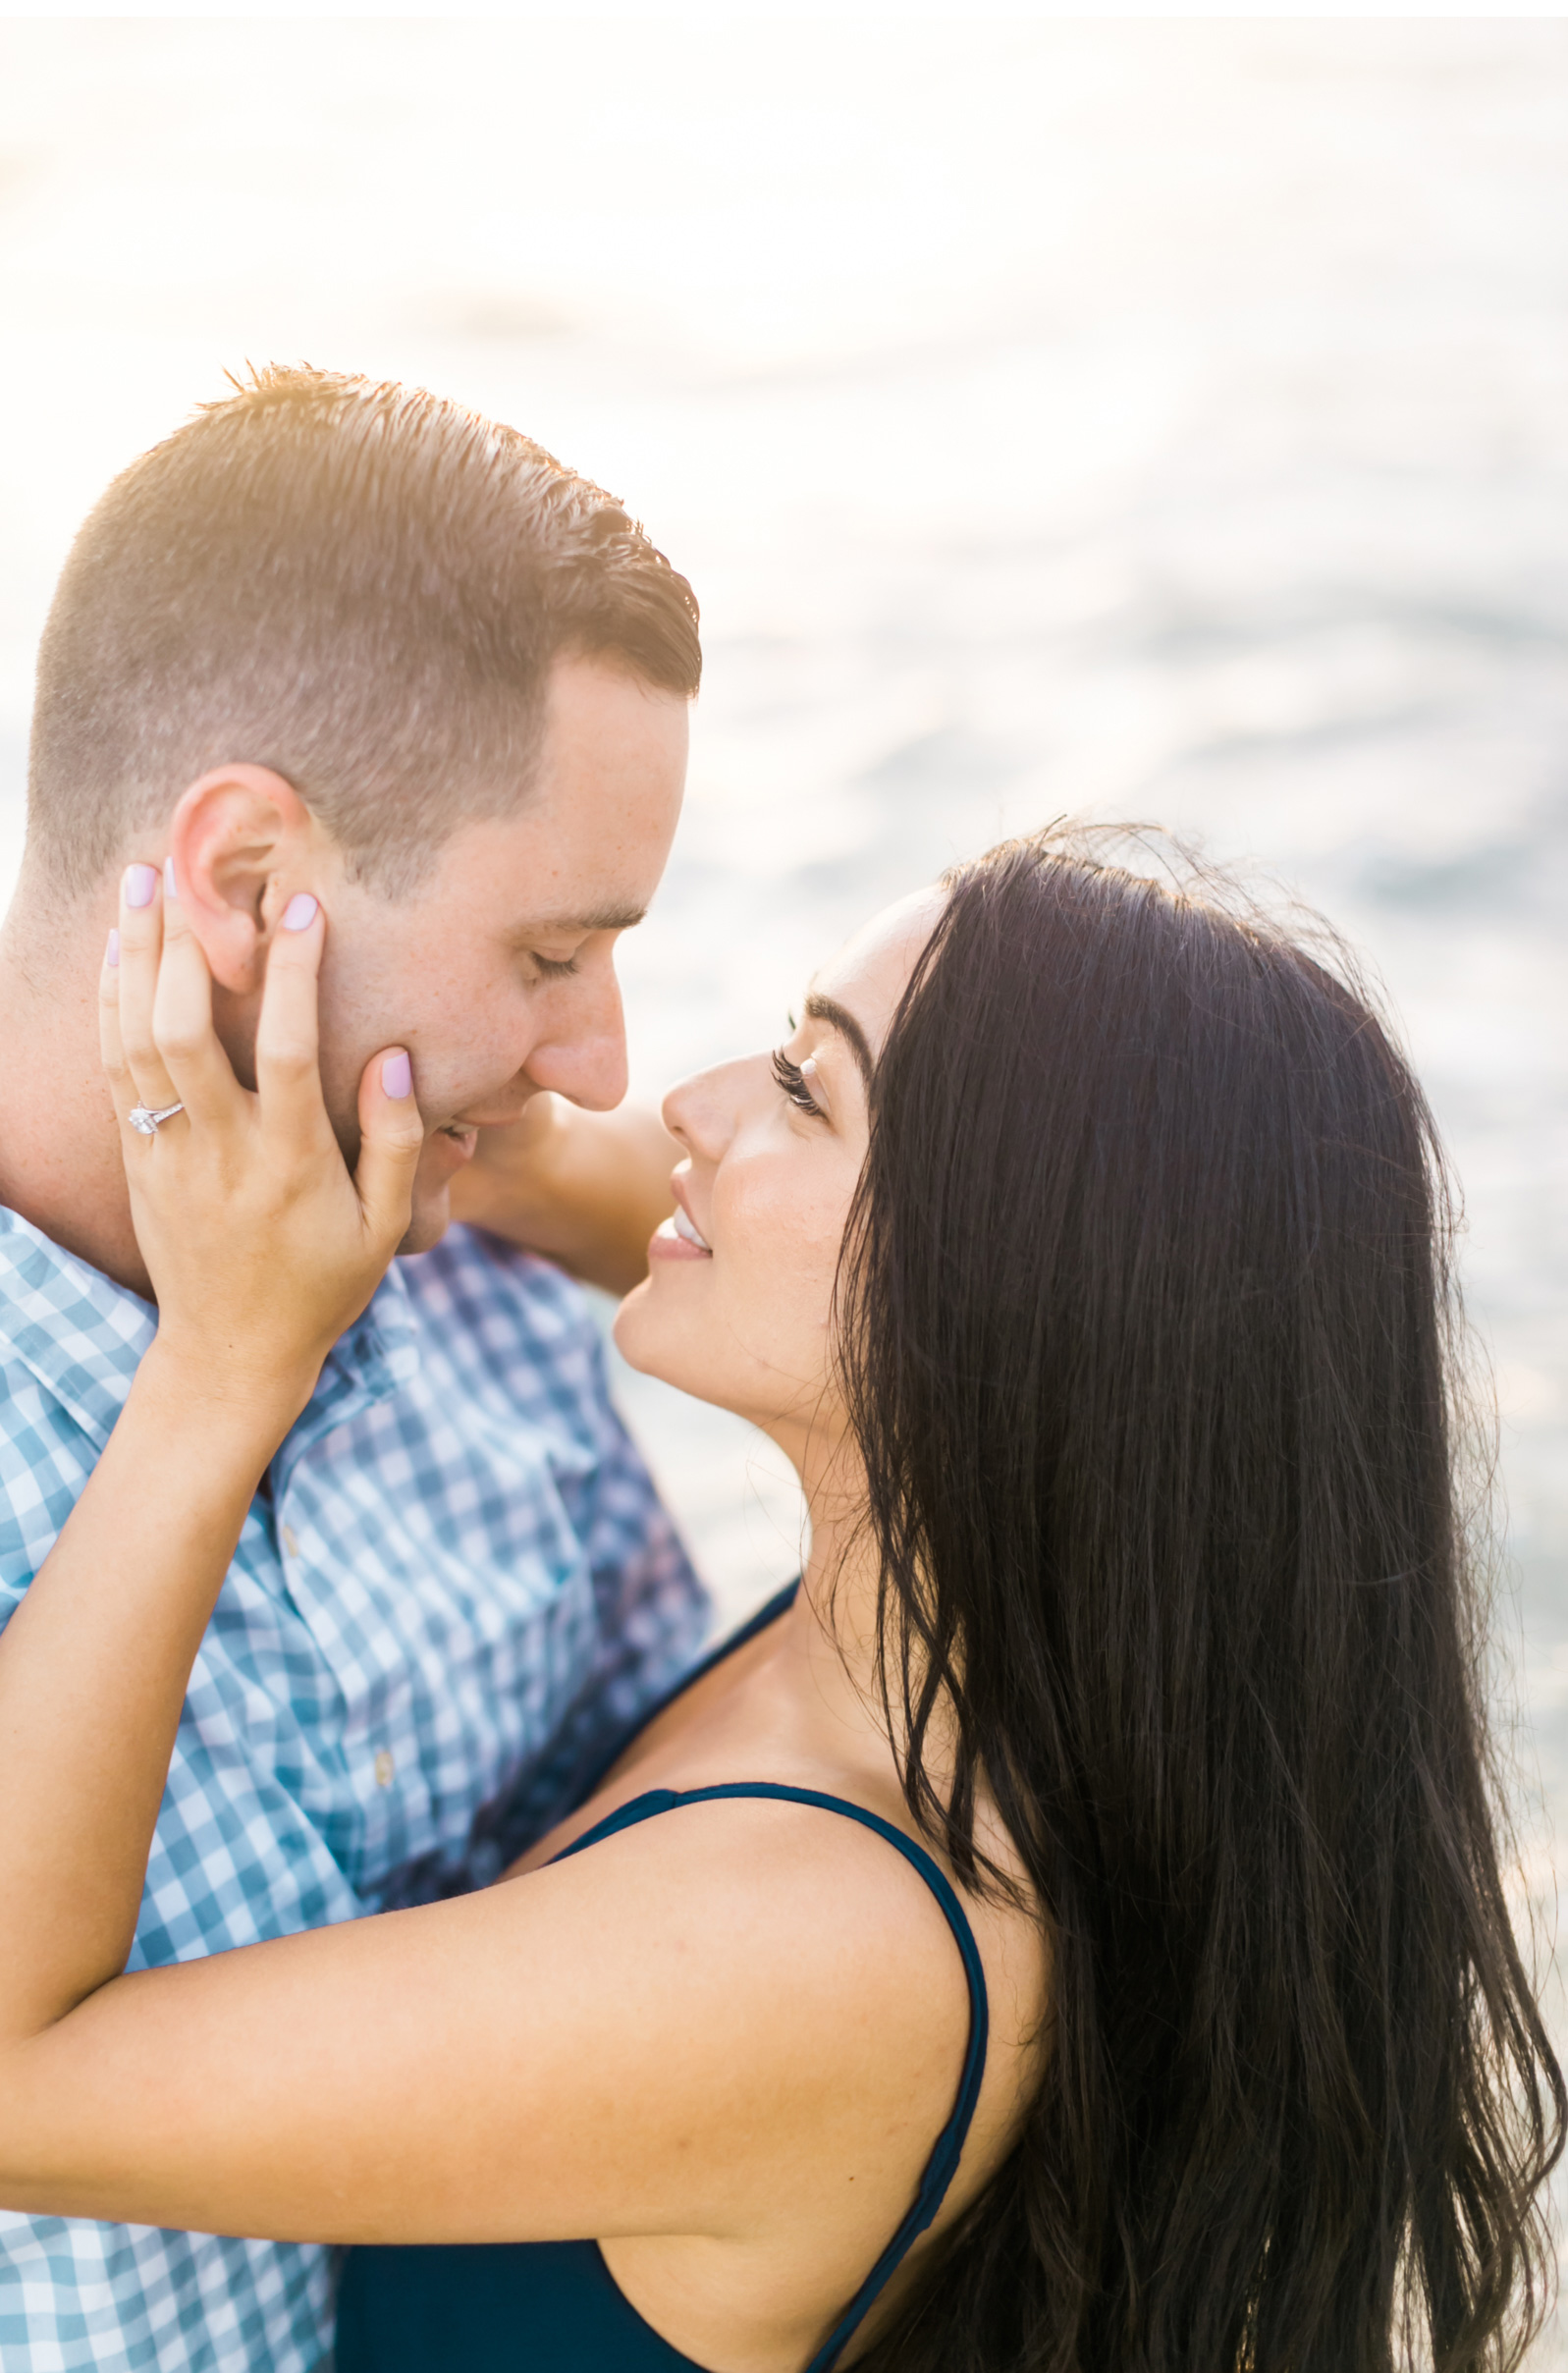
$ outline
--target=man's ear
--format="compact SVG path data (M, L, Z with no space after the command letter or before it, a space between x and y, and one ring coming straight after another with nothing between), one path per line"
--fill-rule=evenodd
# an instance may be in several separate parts
M269 768L237 762L209 772L185 790L174 812L168 840L179 894L216 982L239 996L259 990L264 976L266 947L281 911L296 890L318 887L313 878L320 865L321 836L291 782Z

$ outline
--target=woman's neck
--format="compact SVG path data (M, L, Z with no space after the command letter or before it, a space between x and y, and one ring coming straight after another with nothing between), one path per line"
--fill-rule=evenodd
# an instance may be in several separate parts
M799 1459L810 1524L810 1544L786 1650L798 1664L797 1686L808 1692L815 1713L852 1755L884 1758L890 1753L889 1717L883 1701L879 1625L881 1563L875 1533L868 1520L863 1470L851 1446L839 1446L816 1460ZM946 1763L946 1727L940 1710L927 1745L926 1759L936 1778Z
M862 1508L847 1491L819 1489L808 1491L810 1544L795 1613L814 1687L825 1702L857 1728L883 1729L878 1669L878 1564Z

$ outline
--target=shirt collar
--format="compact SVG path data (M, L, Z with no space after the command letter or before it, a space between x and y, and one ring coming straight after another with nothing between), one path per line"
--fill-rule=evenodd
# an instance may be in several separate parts
M121 1411L135 1370L157 1331L155 1307L57 1244L19 1214L0 1206L0 1338L101 1450ZM419 1370L417 1331L406 1281L395 1262L364 1312L329 1354L311 1400L281 1447L275 1463L281 1484L302 1452L325 1432L406 1385Z

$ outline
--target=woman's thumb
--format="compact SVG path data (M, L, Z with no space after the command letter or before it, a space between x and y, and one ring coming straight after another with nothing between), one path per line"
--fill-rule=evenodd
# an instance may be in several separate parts
M377 1240L395 1246L408 1230L414 1174L426 1136L413 1091L410 1058L406 1051L392 1048L371 1058L361 1078L358 1101L361 1146L354 1180L367 1224Z

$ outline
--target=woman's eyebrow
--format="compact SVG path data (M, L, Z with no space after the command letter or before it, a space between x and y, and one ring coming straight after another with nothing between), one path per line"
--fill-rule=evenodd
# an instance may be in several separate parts
M823 1023L837 1031L845 1041L854 1056L869 1092L874 1074L874 1058L863 1029L852 1013L835 999L813 992L807 996L804 1007L805 1016Z

